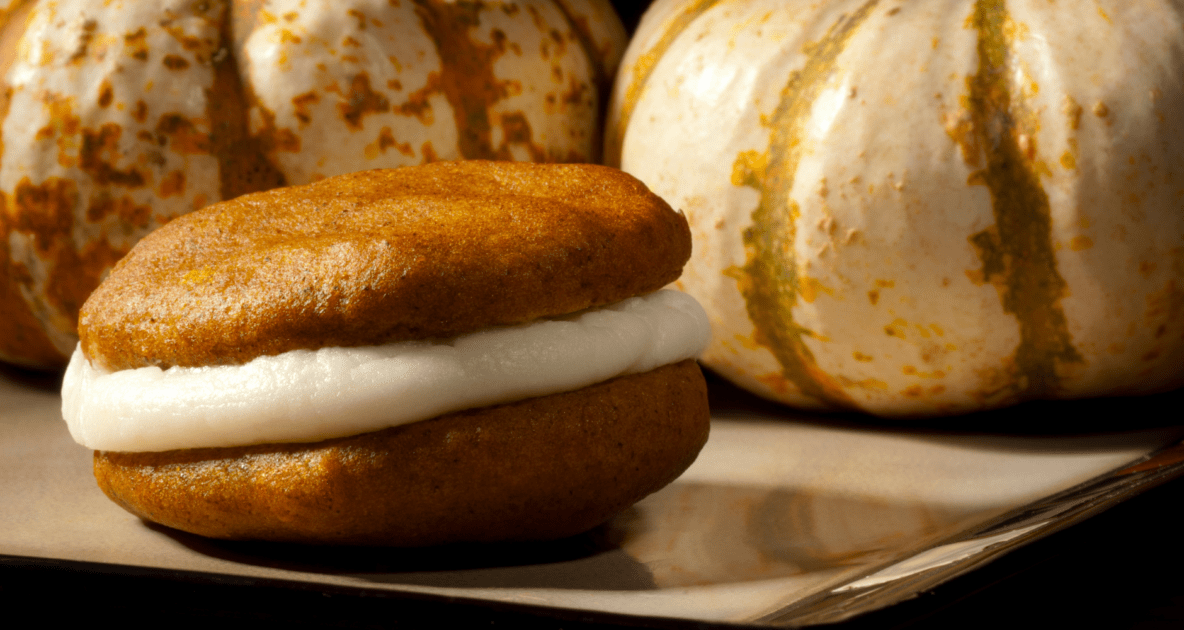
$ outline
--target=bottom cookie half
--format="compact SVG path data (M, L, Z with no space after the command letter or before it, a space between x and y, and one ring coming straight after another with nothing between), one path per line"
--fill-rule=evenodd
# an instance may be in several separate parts
M590 529L674 480L692 463L709 436L709 414L706 387L697 363L687 360L640 374L621 377L580 390L455 413L370 433L314 443L294 443L140 453L95 451L94 468L99 487L117 504L146 520L207 537L333 544L424 546L450 543L557 539Z

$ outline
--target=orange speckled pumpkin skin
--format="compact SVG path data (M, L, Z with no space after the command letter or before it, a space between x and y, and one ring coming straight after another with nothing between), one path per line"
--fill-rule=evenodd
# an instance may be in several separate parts
M696 250L678 284L705 305L715 336L702 359L707 366L762 396L808 408L860 410L885 415L941 415L999 407L1030 399L1150 393L1184 386L1184 79L1184 3L1179 0L1100 0L1088 3L1051 3L1046 0L828 0L658 0L645 15L622 62L610 107L605 156L688 215Z
M601 101L625 45L625 32L607 0L536 0L513 2L451 3L435 0L57 0L0 0L0 65L4 82L0 105L0 360L30 367L51 368L62 365L76 343L77 310L105 274L141 237L170 219L222 199L287 184L301 184L345 172L463 158L577 162L599 159Z

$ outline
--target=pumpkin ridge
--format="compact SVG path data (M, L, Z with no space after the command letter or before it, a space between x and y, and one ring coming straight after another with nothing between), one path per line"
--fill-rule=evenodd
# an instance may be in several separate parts
M214 71L213 85L207 93L207 111L210 122L209 151L216 159L219 167L219 193L222 200L231 199L241 195L286 185L286 179L271 159L268 148L274 150L276 145L274 124L266 125L261 135L251 135L247 118L248 103L262 108L249 94L240 74L232 28L233 12L224 4L219 23L219 37L221 45L210 62ZM268 111L263 118L269 122L275 119Z
M640 55L632 69L632 78L619 105L619 115L614 124L606 125L604 132L606 136L605 146L603 154L606 165L620 167L623 139L633 112L656 65L668 49L687 28L704 13L714 7L721 0L699 0L686 8L669 23L658 43Z
M503 85L493 72L493 64L501 54L496 45L483 45L473 41L469 34L470 29L479 25L480 4L441 4L418 0L413 0L419 17L425 31L435 44L441 62L440 89L452 106L457 128L460 153L465 159L499 159L493 148L489 107L503 98Z
M743 235L748 256L744 271L752 281L740 283L749 316L756 328L755 341L771 350L781 366L783 376L798 387L802 393L838 408L857 408L855 402L847 395L839 381L819 368L802 336L814 334L794 322L792 311L801 287L793 251L799 206L790 196L803 148L803 134L814 102L835 71L835 62L850 38L878 4L878 0L869 0L852 14L841 16L820 40L806 47L807 60L801 69L791 74L769 123L772 129L767 157L764 164L749 154L741 154L734 166L733 183L753 187L760 193L760 202L752 214L753 224Z
M593 72L593 81L597 88L597 94L601 95L597 107L597 134L593 139L591 144L593 155L589 156L590 161L595 163L600 161L600 156L595 153L603 150L601 135L604 135L603 124L607 116L609 98L606 97L611 94L613 77L606 67L604 56L597 50L586 19L576 17L566 3L561 1L555 5L575 35L581 49L588 60Z
M1035 124L1023 116L1021 100L1009 81L1012 59L1007 23L1009 18L1004 0L978 0L971 21L978 34L979 66L975 74L967 77L967 109L971 115L972 133L982 154L983 167L970 175L968 184L988 187L995 225L968 237L983 265L974 279L996 285L1004 311L1015 315L1020 327L1020 341L1014 353L1015 377L1000 394L1022 400L1056 395L1060 388L1057 364L1085 361L1072 342L1060 301L1066 294L1067 284L1058 272L1053 243L1050 201L1040 182L1039 166L1036 162Z

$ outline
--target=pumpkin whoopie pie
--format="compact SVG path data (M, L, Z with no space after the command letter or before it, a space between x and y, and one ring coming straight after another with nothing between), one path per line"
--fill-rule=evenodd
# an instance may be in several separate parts
M694 359L709 339L709 326L701 307L684 293L659 289L676 279L691 252L686 220L636 180L616 169L586 165L545 165L472 161L353 173L307 185L247 195L178 218L141 240L86 302L79 317L80 342L63 383L63 413L76 440L95 450L95 475L103 492L134 515L178 529L216 538L404 546L558 538L585 531L672 481L692 462L707 439L709 420L705 383Z

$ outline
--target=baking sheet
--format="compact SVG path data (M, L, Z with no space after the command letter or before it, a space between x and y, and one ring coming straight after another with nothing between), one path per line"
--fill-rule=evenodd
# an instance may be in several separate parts
M228 575L673 619L781 625L797 625L833 621L892 604L1082 518L1181 471L1178 444L1184 429L1158 420L1152 410L1181 397L1175 393L1149 399L1047 403L939 422L888 425L871 419L805 414L765 403L712 380L713 435L697 462L677 482L588 534L547 544L467 547L414 551L325 548L211 541L143 523L106 499L93 483L88 450L71 442L60 416L55 377L0 370L0 499L7 508L0 516L0 555ZM1081 426L1080 416L1101 409L1103 421L1070 434L1063 427Z

